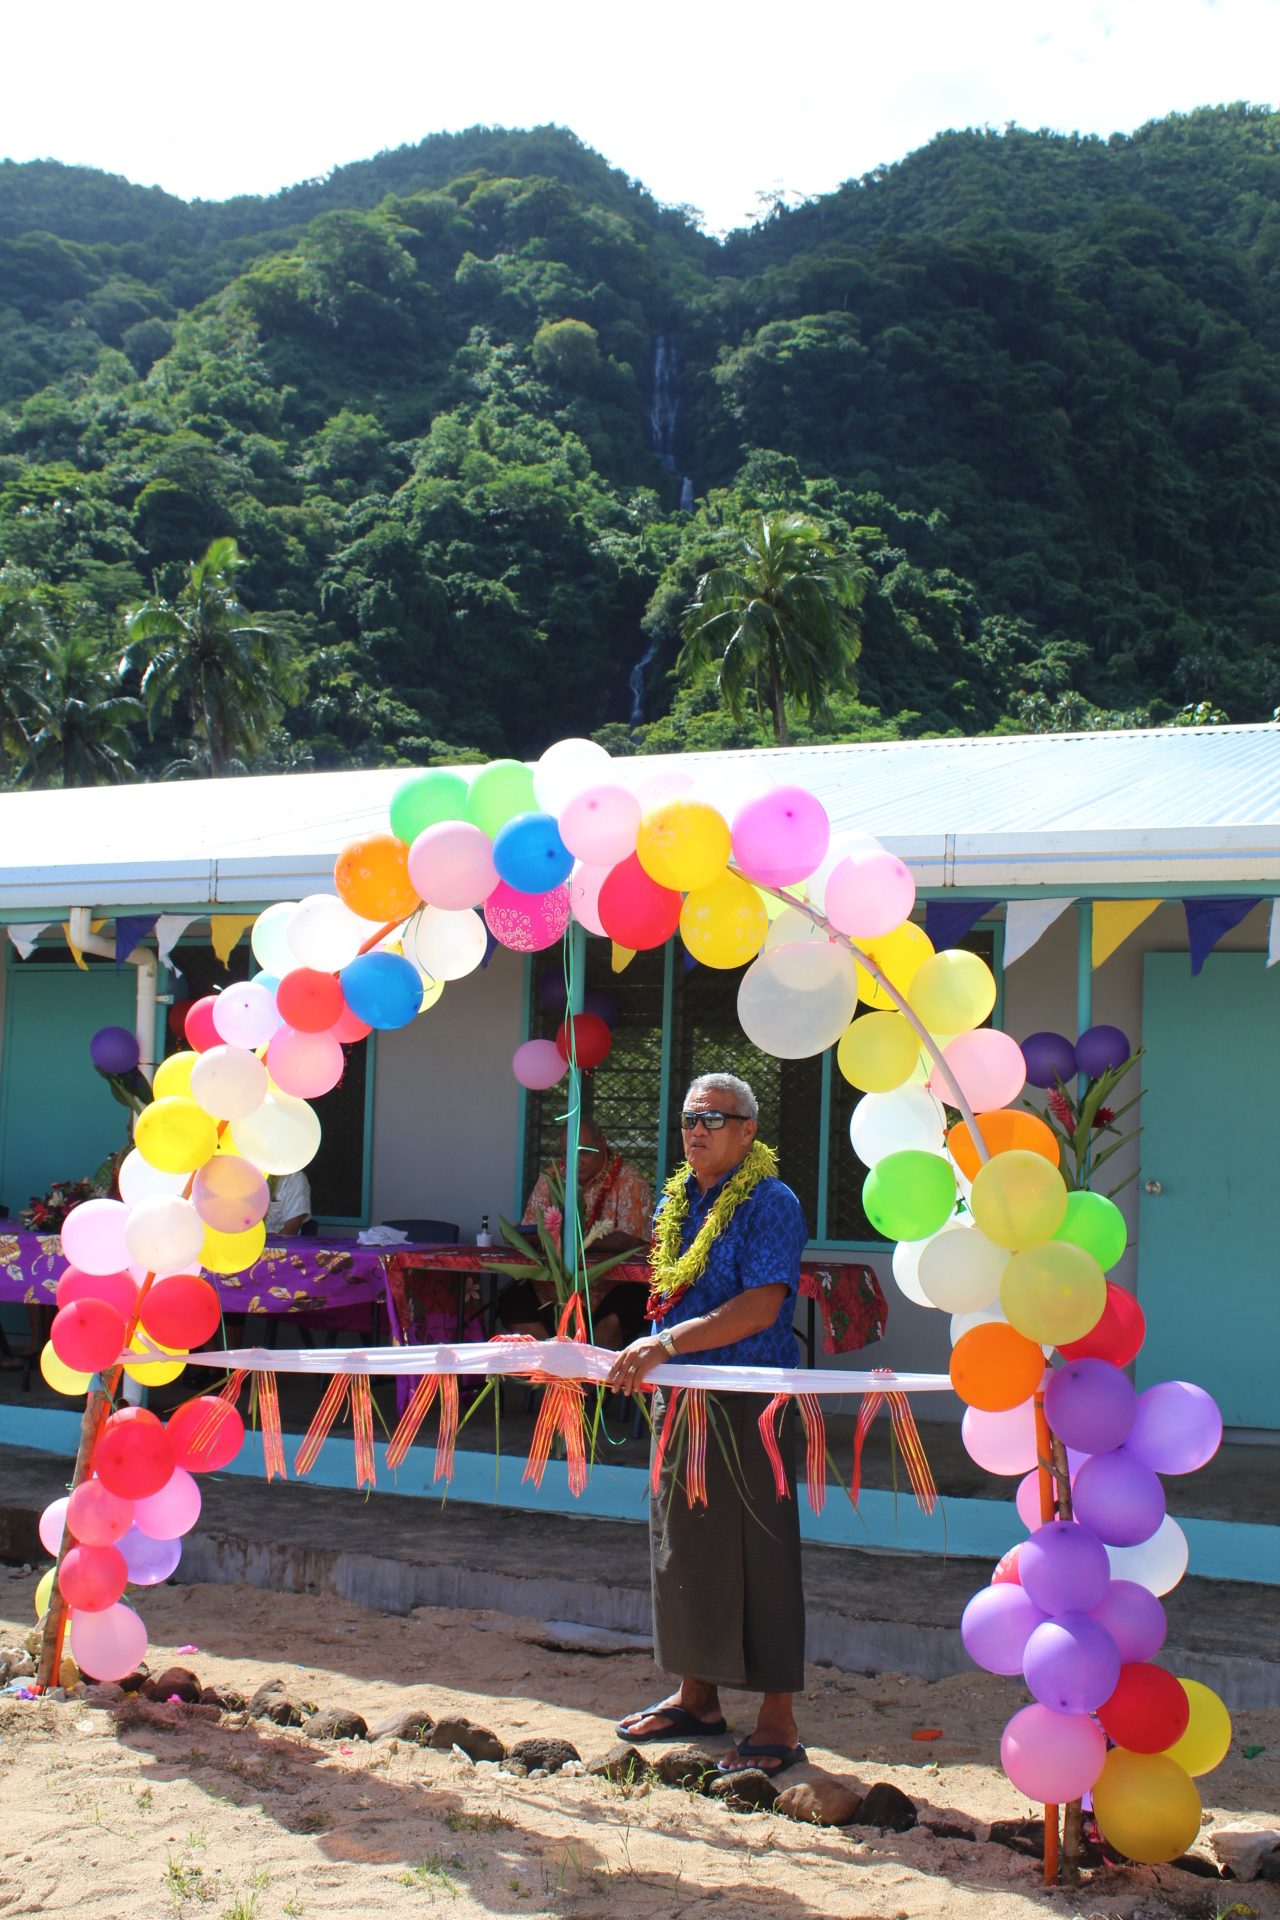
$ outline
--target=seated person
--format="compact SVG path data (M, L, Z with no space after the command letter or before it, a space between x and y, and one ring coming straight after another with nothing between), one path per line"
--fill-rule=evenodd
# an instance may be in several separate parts
M584 1117L579 1127L578 1204L584 1240L597 1228L584 1255L589 1266L623 1251L648 1249L652 1218L652 1192L641 1174L612 1151L597 1123ZM628 1344L643 1330L646 1289L643 1284L615 1280L607 1274L594 1284L591 1294L592 1334L596 1345L617 1349ZM516 1280L503 1289L498 1298L498 1314L506 1330L543 1339L554 1336L559 1310L550 1281ZM524 1208L523 1224L531 1226L554 1205L546 1172L535 1183Z
M311 1197L308 1179L302 1171L288 1174L268 1176L268 1185L271 1197L265 1221L268 1237L297 1235L311 1216Z

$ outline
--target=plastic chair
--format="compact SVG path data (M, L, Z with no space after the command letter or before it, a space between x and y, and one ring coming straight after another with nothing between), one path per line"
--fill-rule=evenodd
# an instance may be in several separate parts
M412 1241L423 1243L457 1244L459 1239L459 1227L457 1223L438 1219L422 1218L386 1219L382 1224L406 1233Z

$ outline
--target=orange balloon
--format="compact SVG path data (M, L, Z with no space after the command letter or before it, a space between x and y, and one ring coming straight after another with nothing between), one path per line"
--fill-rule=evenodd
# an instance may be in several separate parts
M978 1325L961 1336L952 1350L949 1372L954 1390L967 1405L988 1412L1006 1412L1022 1404L1034 1393L1044 1375L1045 1361L1041 1348L1008 1324L997 1322Z
M420 907L421 900L407 873L408 847L391 833L375 833L350 842L340 853L335 864L335 884L338 895L355 914L372 922L383 923L403 920Z
M1014 1149L1038 1153L1056 1167L1060 1165L1060 1146L1052 1130L1041 1117L1029 1111L1005 1108L975 1115L981 1136L991 1155ZM948 1150L967 1179L974 1180L982 1164L967 1123L962 1121L951 1128L947 1136Z

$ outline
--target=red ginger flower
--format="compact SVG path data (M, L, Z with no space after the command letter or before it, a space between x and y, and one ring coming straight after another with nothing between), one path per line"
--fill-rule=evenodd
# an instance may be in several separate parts
M1074 1112L1068 1099L1058 1088L1048 1090L1047 1103L1050 1111L1066 1132L1074 1132L1076 1123Z

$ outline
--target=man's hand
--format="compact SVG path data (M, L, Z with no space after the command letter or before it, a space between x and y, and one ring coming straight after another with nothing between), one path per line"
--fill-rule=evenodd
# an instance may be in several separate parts
M606 1383L610 1390L629 1395L636 1393L647 1375L669 1357L656 1337L642 1336L620 1352Z

